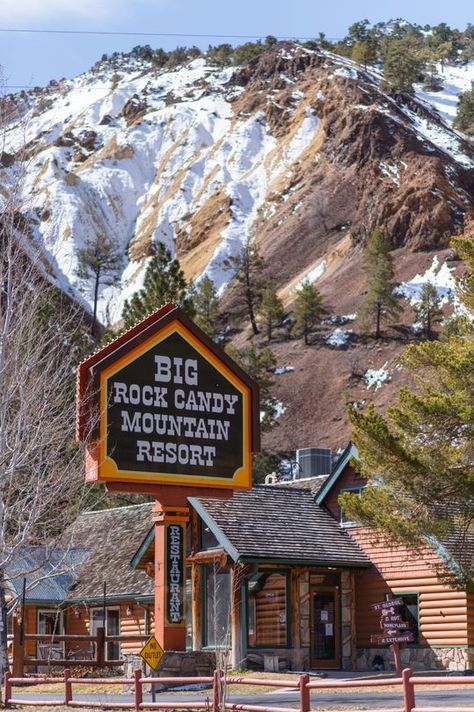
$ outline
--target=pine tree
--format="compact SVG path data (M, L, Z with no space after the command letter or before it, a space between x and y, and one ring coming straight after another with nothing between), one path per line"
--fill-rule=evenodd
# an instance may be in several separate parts
M75 273L78 278L90 283L83 286L82 291L91 291L93 298L93 320L90 333L94 334L97 318L97 309L100 286L110 286L118 281L118 271L123 265L123 256L117 244L110 238L104 235L97 235L85 241L85 248L79 249L77 253L78 261L78 266ZM89 287L92 282L92 288Z
M474 81L473 81L470 90L460 95L458 103L457 113L454 124L458 129L469 135L474 135Z
M364 68L367 69L367 65L375 63L376 57L376 45L371 36L366 39L364 40L357 40L353 46L351 56L354 61L364 65Z
M416 49L411 41L407 39L402 39L398 40L392 40L389 42L384 64L384 79L386 87L395 92L413 93L413 84L418 79L422 67L422 63L418 57Z
M468 269L464 275L458 279L457 286L458 291L464 305L470 313L474 313L474 267ZM467 238L462 236L454 237L451 243L455 250L456 249L461 258L469 267L474 264L474 234Z
M321 294L317 288L309 282L305 280L299 290L296 298L293 312L294 322L292 331L296 335L303 335L305 345L309 344L308 336L311 331L320 320L325 311L323 305Z
M456 575L445 569L439 572L440 578L449 580L451 584L463 587L474 584L474 560L466 554L466 543L473 534L474 488L474 331L467 319L464 331L462 324L442 341L428 341L408 347L401 361L413 379L414 389L404 388L400 391L397 404L383 416L372 407L365 413L351 409L350 416L353 426L353 438L360 455L359 469L368 481L368 487L357 497L343 495L341 499L345 511L359 522L376 528L392 542L405 544L412 550L422 550L431 537L450 542L451 561L456 563ZM465 306L474 304L474 251L472 238L456 238L455 245L467 264L468 272L462 283L461 295Z
M172 257L171 253L162 243L158 243L155 253L151 259L146 270L143 287L133 295L130 301L126 300L123 308L122 315L124 327L127 329L167 302L171 302L182 308L190 317L194 316L194 307L190 298L188 285L178 259Z
M415 309L417 317L417 321L422 325L422 332L428 340L433 338L433 326L443 318L443 312L441 306L441 301L436 288L430 281L423 284L420 294L420 300Z
M277 364L275 356L272 350L268 347L259 349L252 343L241 353L231 345L226 346L226 350L233 360L243 368L259 386L261 421L261 426L263 431L268 431L275 424L274 417L274 411L277 401L271 394L271 389L274 382L272 375Z
M274 326L278 326L281 322L284 314L284 306L275 289L271 284L264 290L259 308L259 313L262 318L266 328L268 341L270 341L272 337L272 331Z
M363 267L366 278L368 290L367 294L359 309L359 316L366 325L370 319L375 319L375 338L379 339L381 335L381 328L382 322L391 322L400 314L401 307L394 293L393 274L393 264L390 252L391 246L385 234L377 227L371 234L364 252Z
M199 327L204 331L212 338L215 336L219 305L219 299L213 282L206 274L197 284L193 285L190 294L195 311L195 320Z
M245 241L240 252L237 256L228 258L224 266L228 269L232 269L234 277L238 285L239 297L244 303L253 331L255 335L259 333L256 321L256 311L261 300L264 282L263 271L265 267L264 261L260 254L255 238L251 235Z

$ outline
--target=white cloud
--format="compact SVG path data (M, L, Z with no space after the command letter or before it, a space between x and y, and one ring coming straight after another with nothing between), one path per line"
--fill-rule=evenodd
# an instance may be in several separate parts
M122 0L0 0L0 21L9 23L20 22L25 26L38 20L59 21L64 19L103 20L115 15L117 11L117 6L123 6Z

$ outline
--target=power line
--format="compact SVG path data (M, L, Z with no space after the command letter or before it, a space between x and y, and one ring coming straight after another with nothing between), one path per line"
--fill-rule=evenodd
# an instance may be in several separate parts
M191 38L224 39L252 39L257 40L262 39L263 35L244 35L224 34L202 33L178 33L162 32L128 31L95 30L47 29L36 29L0 28L0 32L7 33L59 34L80 35L130 36L168 37ZM275 36L280 40L312 40L317 39L315 35L311 36ZM344 38L332 37L327 37L328 41L336 41Z

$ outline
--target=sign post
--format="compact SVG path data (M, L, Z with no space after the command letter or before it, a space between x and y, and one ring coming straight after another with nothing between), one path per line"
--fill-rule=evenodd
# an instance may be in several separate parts
M372 610L381 613L380 625L382 632L381 634L371 635L371 642L381 645L389 645L394 655L395 665L397 674L401 676L402 668L400 653L400 644L411 642L414 640L413 633L407 629L408 625L396 611L396 609L404 604L402 598L391 598L391 595L387 600L379 603L371 604Z
M258 388L253 380L176 306L169 304L158 310L81 363L78 372L77 438L86 442L86 482L104 482L108 491L137 492L154 496L155 558L155 633L164 650L185 650L185 539L189 496L231 497L234 490L251 488L251 454L259 449L259 421Z

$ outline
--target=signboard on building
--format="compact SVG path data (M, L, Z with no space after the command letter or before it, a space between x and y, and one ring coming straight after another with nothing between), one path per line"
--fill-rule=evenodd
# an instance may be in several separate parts
M166 598L166 609L165 614L168 625L182 625L184 620L185 602L185 530L182 525L173 523L166 525L166 550L167 554L166 569L166 585L167 589Z
M81 364L79 375L79 391L86 392L85 382L89 381L89 391L98 402L98 418L97 437L88 462L86 476L89 481L171 484L239 489L251 487L251 453L258 448L258 393L255 383L215 344L177 308L170 305L130 331ZM84 408L79 405L79 429Z

